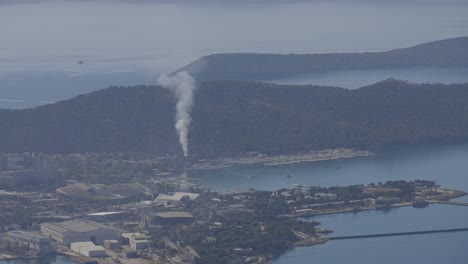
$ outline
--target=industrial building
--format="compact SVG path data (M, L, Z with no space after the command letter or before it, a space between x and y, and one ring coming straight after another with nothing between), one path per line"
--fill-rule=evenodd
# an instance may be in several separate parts
M180 224L185 225L189 225L193 223L194 219L193 215L187 212L183 212L177 211L178 212L173 211L169 212L162 212L158 213L148 214L143 217L143 225L146 227L156 226L160 225L164 226L165 225L176 225Z
M130 247L134 250L145 250L149 248L152 242L151 240L143 239L135 239L130 242Z
M110 249L116 249L120 247L120 242L117 240L104 240L104 244L103 242L105 248Z
M71 250L79 254L87 257L91 257L95 258L104 257L106 256L106 252L104 247L100 246L96 246L93 242L73 242L75 243L71 243Z
M95 222L91 221L77 220L72 220L70 221L55 223L47 223L41 224L41 232L47 236L52 238L58 242L64 245L68 246L72 243L77 242L85 242L90 241L101 246L105 240L112 240L116 239L120 236L120 232L115 228L111 227Z
M94 213L88 214L88 219L96 221L112 221L121 220L126 216L126 212L124 211L117 211L115 212L104 212Z
M96 193L96 188L93 186L89 184L83 183L75 183L70 185L58 188L57 191L58 194L77 199L80 198L88 198L94 194Z
M143 250L147 249L151 246L152 242L150 237L143 233L125 233L121 235L125 240L129 244L131 249L136 250Z
M55 248L53 244L51 239L47 237L37 233L14 230L16 231L11 231L7 233L6 239L10 242L22 246L27 246L33 251L40 254L47 254L55 252Z
M159 194L157 198L153 201L157 204L165 204L173 202L193 201L197 199L199 196L199 194L195 193L179 192L175 192L171 194Z

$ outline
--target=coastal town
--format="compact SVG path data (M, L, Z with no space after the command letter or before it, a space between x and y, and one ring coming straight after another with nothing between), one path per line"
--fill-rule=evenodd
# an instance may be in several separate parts
M268 263L284 252L298 246L311 246L327 242L329 233L334 231L322 228L318 222L299 220L308 217L324 214L355 213L364 210L387 210L403 206L424 207L434 203L450 203L451 199L466 195L461 191L445 189L432 181L393 181L364 185L326 187L294 185L290 188L273 191L254 190L215 192L198 185L196 179L174 176L174 170L179 168L165 159L156 160L148 171L148 160L141 159L140 163L123 156L91 155L48 156L34 153L19 154L1 154L0 181L3 188L0 192L0 240L0 258L5 260L20 258L39 258L50 255L64 255L79 263L217 263L221 260L225 263ZM111 173L115 177L101 177Z

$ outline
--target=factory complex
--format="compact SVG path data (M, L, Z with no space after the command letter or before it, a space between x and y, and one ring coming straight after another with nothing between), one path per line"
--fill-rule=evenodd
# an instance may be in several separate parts
M79 220L73 220L71 221L62 222L56 223L45 223L41 225L41 232L47 236L52 238L59 243L63 245L68 246L75 242L79 242L90 241L101 246L104 242L104 240L111 240L116 239L120 236L119 230L96 222L91 221Z

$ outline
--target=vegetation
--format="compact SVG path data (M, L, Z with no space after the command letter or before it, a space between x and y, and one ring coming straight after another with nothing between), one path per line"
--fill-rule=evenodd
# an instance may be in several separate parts
M200 80L249 80L276 79L280 77L327 71L344 70L356 70L425 67L468 67L468 37L461 37L427 43L408 48L397 49L384 52L311 54L216 54L203 57L180 69L187 71Z
M339 186L325 187L317 187L315 186L308 188L308 192L312 197L318 193L328 193L337 194L335 201L345 201L369 199L370 198L375 199L380 197L389 198L411 198L415 196L416 187L433 188L439 187L434 181L422 180L409 181L401 180L397 180L388 182L375 184L373 183L366 186L362 185ZM296 205L311 203L321 203L325 200L307 200L297 201ZM372 192L368 191L370 189L374 190Z
M34 221L33 216L38 212L38 208L35 208L31 202L23 198L19 197L11 197L5 198L1 197L0 200L0 228L8 225L17 224L24 228L30 226Z
M295 219L277 217L278 215L287 213L289 210L284 198L271 198L271 192L261 191L250 194L248 207L253 211L249 212L230 212L226 214L220 214L214 215L211 221L222 223L222 225L215 228L205 225L197 226L191 229L184 230L179 234L182 240L196 249L200 256L195 263L228 263L228 260L235 259L235 255L232 250L236 248L247 249L252 249L256 256L278 256L294 246L292 244L300 239L292 231L299 231L309 235L315 235L314 223L299 221Z
M254 82L230 81L202 82L196 94L190 137L190 153L194 156L225 156L254 151L266 153L283 153L342 147L370 149L377 149L390 146L429 143L442 143L468 140L468 84L413 84L392 79L355 90L316 86L284 86ZM110 152L125 151L146 152L154 154L181 154L174 125L175 100L168 90L155 86L138 86L134 87L114 87L76 97L69 100L28 110L0 110L0 121L8 125L0 130L0 151L17 152L29 151L55 153L76 152ZM128 175L124 166L120 173L119 164L103 164L113 173L117 171L113 177L125 179ZM98 176L91 169L87 173L91 181ZM152 168L141 168L145 171Z
M109 153L108 155L94 155L95 159L91 159L84 162L69 161L65 163L61 172L61 178L68 180L72 180L83 181L89 183L100 183L104 184L125 183L140 181L153 173L153 168L150 164L132 163L120 157L111 157Z

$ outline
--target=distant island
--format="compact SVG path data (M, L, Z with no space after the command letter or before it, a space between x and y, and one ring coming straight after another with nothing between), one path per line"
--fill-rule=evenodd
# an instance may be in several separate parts
M189 135L189 158L217 157L233 157L252 152L273 155L331 149L350 149L374 151L389 147L415 144L461 142L468 140L468 84L416 84L390 79L361 89L351 90L336 87L279 85L247 81L220 81L200 82L196 95ZM0 110L0 121L3 125L0 131L0 152L32 152L55 153L92 152L140 152L161 155L182 155L174 125L175 99L170 91L159 86L136 86L132 87L112 87L73 98L65 101L25 110Z
M423 67L468 67L468 36L436 41L407 48L395 49L383 52L345 53L310 54L270 54L248 53L235 53L213 54L201 58L180 69L188 72L198 80L254 80L277 79L283 77L288 77L320 72L343 70L359 70L392 69Z

